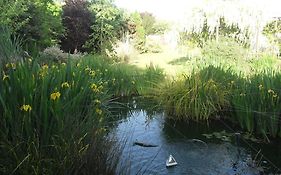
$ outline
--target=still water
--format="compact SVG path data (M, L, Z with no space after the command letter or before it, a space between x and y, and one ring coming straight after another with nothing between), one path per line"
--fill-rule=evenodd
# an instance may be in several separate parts
M248 140L243 139L234 134L233 130L231 130L218 120L211 123L177 122L168 119L164 112L150 108L154 105L149 102L142 100L140 101L132 100L127 103L131 110L126 110L119 114L120 118L111 132L116 138L122 147L122 152L118 167L118 174L179 174L202 175L235 175L278 174L278 170L281 166L281 148L279 143L269 144L253 143ZM166 161L171 154L179 162L177 166L166 168ZM205 134L211 134L215 132L218 133L228 133L216 138L207 138ZM152 145L157 145L157 147L145 147L134 145L134 141Z

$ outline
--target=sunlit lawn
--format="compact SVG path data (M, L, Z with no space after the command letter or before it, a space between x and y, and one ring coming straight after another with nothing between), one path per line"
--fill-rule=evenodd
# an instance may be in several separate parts
M139 67L144 68L151 65L160 67L160 68L164 69L164 72L168 75L175 76L184 72L187 71L186 68L185 63L175 64L172 63L177 61L175 60L179 60L182 58L186 58L187 56L187 52L182 52L177 49L168 48L166 47L163 52L157 53L147 53L139 54L135 57L131 58L129 63L133 65L135 65Z

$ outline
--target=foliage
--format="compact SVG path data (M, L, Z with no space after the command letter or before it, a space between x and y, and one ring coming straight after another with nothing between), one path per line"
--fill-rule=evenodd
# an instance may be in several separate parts
M126 24L127 22L124 15L122 11L115 6L111 1L107 0L97 0L92 3L90 7L90 11L94 18L93 22L91 25L91 30L90 38L87 42L85 47L86 47L91 51L95 53L98 53L103 52L107 49L111 51L112 51L112 47L114 43L115 44L117 40L121 38L126 30Z
M203 56L211 61L216 63L217 64L222 61L225 62L234 62L244 60L246 60L246 53L247 53L245 48L232 39L230 38L221 38L219 43L213 40L214 41L208 41L204 47L203 46L202 52Z
M55 62L60 63L67 62L68 59L78 59L82 57L82 55L78 53L74 54L71 54L63 52L58 46L51 46L53 47L49 47L45 49L44 50L44 51L40 53L40 58L39 56L38 60L40 63L41 64L46 64Z
M8 62L14 62L20 60L22 52L21 47L21 41L16 37L12 35L9 28L4 26L0 26L0 69L4 67Z
M120 63L108 64L108 62L103 56L99 59L89 59L93 57L86 56L83 62L84 66L90 65L93 66L96 71L96 74L102 75L105 82L105 88L108 87L108 91L115 96L126 96L137 95L142 94L142 95L146 94L150 92L150 88L155 86L156 84L164 79L164 76L162 70L158 68L150 67L144 70L136 68L135 66L130 66L125 63Z
M39 50L52 45L58 42L58 37L62 34L63 30L61 23L59 7L58 9L54 3L50 0L33 0L31 1L13 1L6 4L8 10L7 19L3 21L12 29L13 33L23 39L23 44L27 50L31 50L35 48Z
M232 103L235 110L235 116L239 122L240 126L250 132L255 132L261 134L266 138L268 134L273 137L280 136L280 122L279 124L280 116L280 101L279 97L280 95L280 91L278 88L280 85L280 73L277 74L273 72L274 73L270 73L256 74L251 79L243 81L239 86L233 93Z
M277 45L278 47L278 52L280 55L281 49L281 37L277 35L280 35L281 31L281 20L275 20L270 22L264 27L263 32L269 39L272 43Z
M251 64L250 65L252 70L256 73L262 73L260 74L267 72L269 70L279 72L280 70L280 63L277 57L271 55L265 54L257 58L250 60Z
M136 57L137 53L136 49L135 49L131 43L127 42L117 42L117 43L114 48L114 53L113 57L116 57L118 62L124 62L128 63L131 58Z
M145 35L158 34L163 34L169 28L169 24L166 22L157 20L153 15L153 14L148 12L147 12L140 13L140 15L142 20L142 24L145 31Z
M19 16L25 12L27 8L23 0L1 0L0 3L0 13L1 11L0 20L0 25L4 25L8 26L14 30L15 31L19 30L27 21L27 19L24 20L20 22L14 22L14 19L18 18Z
M158 88L162 90L156 90L156 97L167 112L171 116L173 116L177 119L182 119L186 120L190 119L197 120L207 120L222 110L228 107L229 103L228 98L228 89L220 82L215 80L215 74L213 73L217 73L221 70L216 69L212 67L209 67L198 73L193 72L190 76L184 76L183 79L165 84L161 87Z
M143 26L141 17L139 13L137 12L135 12L131 14L130 19L134 24L135 26L134 40L134 44L136 49L140 50L140 52L143 52L145 43L145 30Z
M281 74L280 71L272 70L271 66L267 67L256 68L253 72L251 76L245 76L230 69L225 70L225 69L210 66L201 70L197 73L193 72L190 76L186 76L181 79L162 84L159 88L155 90L155 97L164 108L174 119L193 120L207 120L218 114L223 114L223 117L239 124L241 128L250 133L255 133L261 135L269 141L269 137L281 137L280 115L281 111L279 106L281 105L280 97L281 93L280 89L281 83L280 79ZM274 60L272 59L266 58L269 60Z
M142 20L142 24L145 31L146 36L147 35L154 34L154 26L156 22L156 20L154 16L152 16L154 15L148 12L142 12L144 13L140 13L141 18Z
M168 22L162 21L156 21L156 22L153 27L153 32L156 34L163 34L170 29L170 24Z
M216 41L222 41L226 38L232 38L238 43L244 46L248 46L248 35L246 32L244 37L241 34L241 29L239 29L237 25L228 25L225 23L225 19L223 17L218 20L220 21L218 26L217 27L218 33L212 32L214 33L209 33L210 28L208 25L206 18L203 24L202 23L202 28L199 33L196 29L194 29L190 32L186 31L185 32L181 32L181 41L184 45L186 41L187 41L191 42L199 47L203 48L204 47L206 43L210 42L212 40L216 39Z
M89 7L90 3L88 1L84 0L67 0L62 8L63 9L62 18L62 23L64 27L66 30L66 34L62 37L61 42L61 47L63 51L73 53L78 51L82 52L86 51L83 47L83 46L90 37L91 33L92 33L91 28L93 17L89 9Z
M143 52L146 53L158 53L162 51L163 49L160 41L154 40L147 37L146 40L145 46Z
M192 11L188 12L187 21L185 28L189 33L191 32L197 34L207 33L205 36L211 35L215 35L217 40L218 40L221 30L225 30L232 33L230 34L240 42L248 46L248 45L257 47L258 43L256 39L261 33L261 29L266 25L268 18L266 17L268 12L266 10L261 4L257 4L257 6L250 6L244 1L234 1L214 0L210 0L203 3L199 3L193 7ZM200 40L200 37L196 38Z
M15 64L14 68L8 66L6 71L0 74L2 78L0 84L1 90L0 97L1 101L0 110L3 112L1 118L1 139L1 151L2 156L1 163L4 167L1 170L1 174L15 173L26 174L35 173L60 174L67 171L73 165L74 161L80 160L80 156L84 154L87 150L90 137L87 135L96 127L100 127L102 119L102 108L106 106L107 100L107 94L102 93L100 88L98 93L90 86L93 84L100 84L100 78L91 76L83 68L77 69L70 64L72 63L56 65L49 67L47 65L39 66L35 61L27 62ZM95 103L95 99L99 99L100 103ZM10 97L13 93L13 98Z
M104 131L103 127L108 116L106 111L109 107L109 99L114 96L124 96L148 92L148 88L154 86L154 82L160 80L163 75L159 70L154 69L140 70L125 64L110 64L103 57L93 56L88 56L77 60L69 60L65 63L59 63L51 62L48 64L41 65L37 63L36 59L28 59L22 62L6 64L5 71L0 73L1 78L0 83L0 110L2 113L0 120L0 137L2 138L0 144L0 151L1 155L0 162L1 166L0 170L1 174L8 174L12 173L27 174L33 173L42 174L68 174L81 168L81 164L86 160L92 160L86 164L91 167L106 166L109 154L108 149L112 149L110 145L104 146L107 142L103 138ZM109 171L101 167L94 172ZM93 157L90 159L84 156L90 152Z

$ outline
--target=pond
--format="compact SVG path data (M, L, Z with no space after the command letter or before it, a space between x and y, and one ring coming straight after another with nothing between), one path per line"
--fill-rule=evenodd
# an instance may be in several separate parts
M134 99L126 103L131 109L120 112L119 115L121 117L111 131L111 135L114 135L122 148L121 157L118 166L118 174L173 174L216 175L234 175L239 174L244 175L267 174L277 174L281 166L281 151L280 142L272 144L259 143L255 143L245 139L240 135L234 134L234 130L229 129L233 126L220 120L209 123L205 122L176 122L166 118L164 111L153 109L154 104L149 101L145 100L138 101ZM167 168L165 163L169 155L173 155L179 165ZM145 147L134 144L135 142L153 145L154 147Z

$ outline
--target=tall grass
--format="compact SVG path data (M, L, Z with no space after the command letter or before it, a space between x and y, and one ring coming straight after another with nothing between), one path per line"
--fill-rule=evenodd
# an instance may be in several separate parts
M281 103L280 99L281 89L281 74L272 72L273 73L264 73L255 75L249 79L245 80L233 93L233 96L231 100L235 111L235 115L241 126L243 128L250 132L256 132L264 136L269 135L275 137L279 135L280 137L280 124L281 116L280 118L281 111L280 107Z
M281 130L281 103L280 99L281 91L281 73L264 69L264 71L258 71L254 74L250 76L245 76L242 74L233 72L231 69L224 69L212 66L209 66L196 73L196 72L191 73L191 75L182 77L183 78L163 84L157 89L155 89L155 97L168 113L175 119L207 120L218 114L223 114L226 118L238 123L242 128L249 132L260 134L267 138L268 136L275 137L280 136Z
M14 37L7 26L2 26L1 24L0 29L0 68L2 69L5 64L9 61L16 61L20 59L20 54L22 54L21 46L21 42L20 39L15 36Z
M189 76L185 76L180 80L171 82L163 85L156 90L157 96L156 98L159 100L160 104L164 105L164 107L170 115L177 117L179 119L209 120L209 118L225 108L227 108L229 104L228 96L229 92L227 88L223 84L216 80L221 74L218 70L216 75L213 71L214 67L210 67L198 73L194 72Z
M69 60L65 63L59 63L42 64L38 63L36 59L31 58L27 60L18 62L7 62L4 69L0 73L0 109L1 113L0 122L0 135L1 139L0 144L0 174L63 174L76 173L77 169L81 169L80 165L84 163L83 170L84 171L90 168L86 166L105 166L94 169L93 173L101 174L108 173L114 174L114 162L110 162L118 159L108 159L111 142L103 139L105 132L103 127L109 116L108 110L112 96L130 96L128 95L143 93L143 89L150 85L145 82L156 81L155 77L163 76L160 70L153 69L141 70L135 68L124 64L110 64L105 60L98 56L89 56L76 60ZM94 158L88 159L86 154L91 154ZM107 164L113 165L108 169ZM91 165L84 160L91 161Z
M108 88L109 92L117 96L143 95L149 93L150 93L152 87L153 87L160 82L164 80L164 76L163 72L160 68L154 67L148 67L145 69L140 69L134 66L129 65L125 63L113 63L109 64L107 60L100 56L93 58L92 56L88 56L80 63L79 62L76 64L95 70L95 73L103 77L105 84Z
M1 73L1 77L0 86L1 90L0 94L1 128L1 156L1 163L4 167L0 169L3 174L14 173L33 174L38 174L45 173L49 174L66 172L68 168L72 166L73 161L79 159L87 149L87 144L90 138L89 133L99 129L102 123L103 115L102 113L107 104L108 94L104 93L101 87L101 82L100 77L90 75L83 69L74 68L71 63L48 67L47 65L39 66L35 61L29 62L20 62L16 64L13 63L13 67L7 67L6 71ZM93 83L97 86L93 88Z

